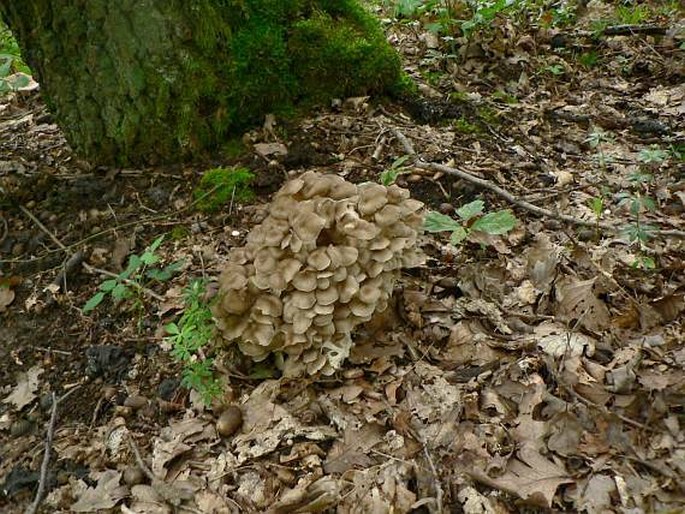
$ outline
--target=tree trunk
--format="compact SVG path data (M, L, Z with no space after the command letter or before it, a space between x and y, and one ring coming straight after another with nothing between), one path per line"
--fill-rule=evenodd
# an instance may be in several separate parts
M40 85L42 93L75 152L95 164L131 165L176 161L218 152L230 136L259 121L268 112L282 113L328 99L382 91L400 84L400 59L388 45L374 19L354 0L134 0L0 0L0 14L13 32Z

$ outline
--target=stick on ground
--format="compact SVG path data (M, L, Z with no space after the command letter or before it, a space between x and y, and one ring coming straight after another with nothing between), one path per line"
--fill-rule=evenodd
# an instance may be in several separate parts
M46 488L47 478L55 426L57 414L57 407L58 403L54 392L53 391L51 397L52 403L50 420L48 425L45 446L44 456L41 465L40 477L37 491L33 502L25 512L25 514L35 514L42 500Z
M597 228L616 233L622 228L613 224L583 220L573 216L555 212L516 198L512 193L487 180L480 178L462 170L442 164L426 162L417 154L408 138L398 130L393 127L392 131L404 149L406 153L413 157L412 165L416 168L433 171L437 171L463 179L480 187L491 191L516 206L540 216L560 220L578 226L583 226L593 228ZM685 231L675 230L655 230L654 235L674 237L685 239Z

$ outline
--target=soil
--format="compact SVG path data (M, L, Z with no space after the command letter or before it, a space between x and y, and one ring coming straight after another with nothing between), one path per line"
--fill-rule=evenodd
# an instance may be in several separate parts
M37 91L17 92L0 99L0 284L14 296L0 304L0 511L24 512L37 490L54 393L60 399L42 512L115 512L127 504L137 512L313 512L317 500L325 512L676 512L685 510L685 259L684 62L678 39L642 35L568 40L600 55L602 66L579 65L575 48L560 49L547 32L497 23L469 55L451 56L448 40L435 42L419 25L389 24L388 35L405 57L406 69L422 86L420 103L350 98L296 122L281 120L243 135L246 151L233 159L146 169L116 169L91 166L73 154ZM587 222L585 226L531 212L470 180L408 163L396 181L431 210L455 216L455 208L481 198L488 212L511 208L519 221L514 231L501 235L475 234L458 247L449 243L449 234L426 234L422 240L428 263L403 273L387 318L358 331L352 357L334 377L279 380L277 370L217 352L216 373L226 384L225 394L208 408L181 383L183 367L169 353L163 326L181 316L184 288L194 278L217 279L230 247L241 245L277 189L288 178L309 170L338 174L354 182L375 181L408 151L397 134L405 135L425 163L442 163L498 185L519 199ZM130 255L139 255L160 234L167 234L158 252L163 264L184 261L180 271L169 280L146 284L159 298L146 293L118 302L108 298L90 313L83 309L106 277L96 270L120 273ZM192 194L205 169L241 164L256 173L254 202L227 205L213 215L196 211ZM661 232L639 245L616 232L593 226L592 200L601 197L600 222L620 227L649 223ZM215 423L228 404L241 407L243 427L226 438L216 434ZM140 468L141 459L155 474L134 487L123 471ZM655 208L633 215L623 199L652 198ZM254 144L284 142L288 155L260 155ZM643 151L667 151L661 160L650 162ZM633 180L637 172L651 174L646 183ZM561 76L546 70L563 64Z

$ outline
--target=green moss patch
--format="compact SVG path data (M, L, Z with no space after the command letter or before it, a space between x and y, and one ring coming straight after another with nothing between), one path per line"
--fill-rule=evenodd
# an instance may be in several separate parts
M255 175L246 168L215 168L206 171L194 193L194 196L198 210L209 213L218 211L222 207L233 202L247 202L255 197L250 185Z
M404 86L399 58L386 40L376 19L355 0L199 0L191 2L148 1L142 10L136 2L88 2L65 0L63 7L48 10L42 26L22 33L29 57L39 66L42 90L70 142L80 155L97 164L137 165L193 159L219 154L228 140L261 121L268 112L284 117L335 98L388 92Z

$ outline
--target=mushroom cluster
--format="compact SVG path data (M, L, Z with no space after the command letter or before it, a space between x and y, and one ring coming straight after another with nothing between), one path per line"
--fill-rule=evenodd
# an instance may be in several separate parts
M395 185L387 187L375 183L353 184L338 176L308 172L286 183L275 196L264 221L249 233L245 246L231 249L228 262L219 279L219 301L215 304L214 313L220 330L227 341L237 341L240 351L259 362L272 353L280 352L284 359L284 372L290 376L315 373L332 374L348 356L352 343L351 333L356 326L371 319L374 313L386 309L399 268L415 266L422 262L422 255L417 248L417 238L422 222L422 203L409 197L408 191Z

